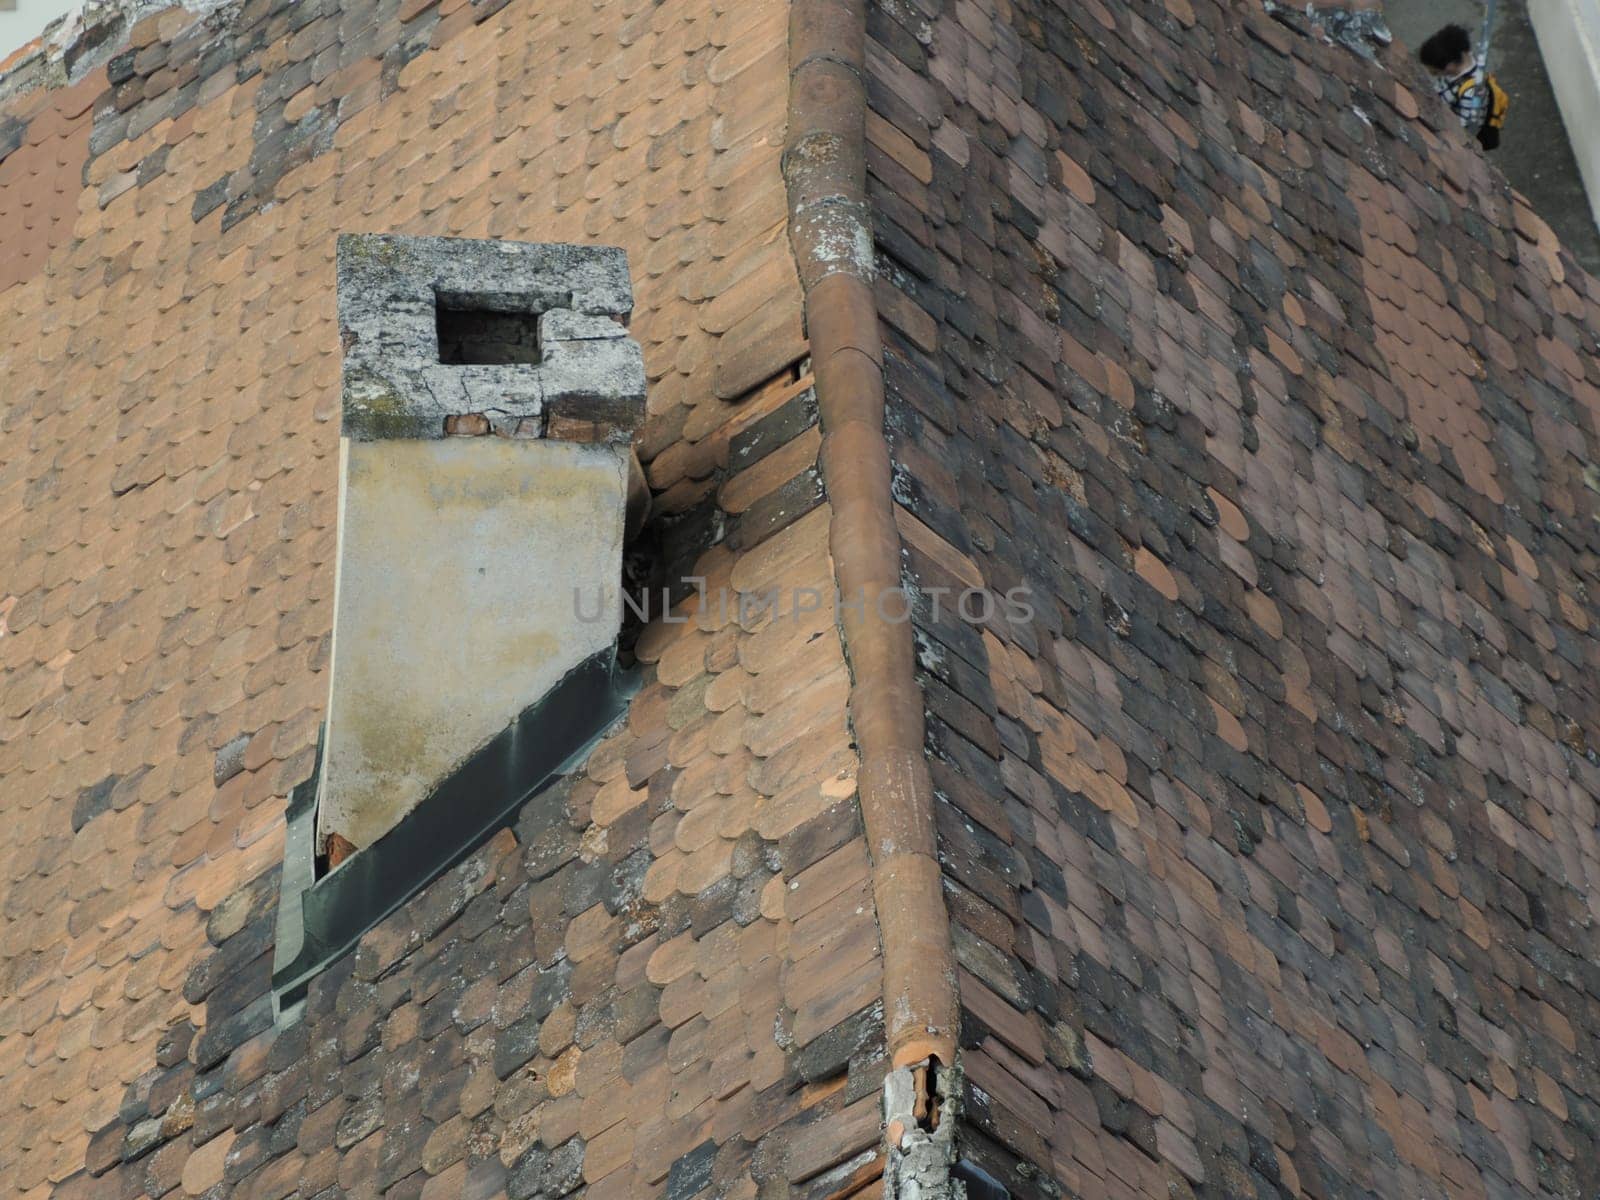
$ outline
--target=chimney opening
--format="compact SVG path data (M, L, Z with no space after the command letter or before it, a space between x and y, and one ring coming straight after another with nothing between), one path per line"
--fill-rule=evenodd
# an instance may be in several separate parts
M542 358L538 337L539 314L534 312L498 311L455 302L439 296L435 307L439 362L444 365L537 365Z

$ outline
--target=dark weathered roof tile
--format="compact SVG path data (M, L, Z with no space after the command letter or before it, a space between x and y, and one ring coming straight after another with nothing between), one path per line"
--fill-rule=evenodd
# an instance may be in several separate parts
M977 464L937 532L959 542L990 589L1028 581L1065 634L1000 623L970 653L973 675L936 668L925 688L947 794L986 791L994 754L1009 807L1027 812L1027 843L1064 868L1064 907L1037 874L1010 882L1021 906L991 894L961 826L941 823L950 909L964 966L973 1055L1029 994L1094 1031L1105 1072L1142 1080L1114 1111L1085 1108L1058 1140L1057 1177L1085 1191L1150 1186L1146 1170L1232 1194L1272 1186L1450 1189L1485 1172L1499 1191L1566 1185L1590 1169L1564 1152L1574 1079L1511 1082L1514 1045L1543 1062L1581 1043L1578 1001L1536 963L1547 953L1528 933L1540 905L1580 905L1588 873L1560 814L1588 804L1594 774L1579 752L1595 699L1571 670L1590 625L1577 598L1589 501L1562 447L1591 456L1589 334L1554 314L1592 322L1591 284L1433 105L1398 51L1374 65L1301 33L1305 22L1182 3L1157 10L939 8L920 43L885 33L869 53L879 242L895 257L879 306L966 402L941 421L940 459ZM987 1067L985 1133L1050 1168L1025 1131L1065 1102L1053 1083ZM1425 960L1475 1028L1495 1030L1492 1058L1419 1012L1411 992L1381 982ZM1151 987L1208 1035L1192 1071L1156 1051ZM1323 1124L1306 1123L1303 1094L1265 1117L1287 1047L1296 1073L1341 1102ZM1500 1107L1469 1116L1428 1072L1500 1078ZM1060 363L1053 404L989 405L994 389L1024 395L1040 354ZM916 372L890 358L891 422L917 402ZM1094 897L1125 862L1148 881L1109 910ZM936 149L910 204L901 146ZM1168 1098L1220 1106L1205 1122L1167 1118ZM1116 776L1096 761L1090 728L1127 754ZM924 608L917 622L930 647L949 640ZM927 494L907 486L901 504L927 521ZM1137 1005L1112 984L1119 971L1142 982ZM1041 471L1029 442L1065 456ZM925 550L902 530L917 578ZM1027 164L1051 170L1042 200ZM1051 952L1022 952L1017 929Z

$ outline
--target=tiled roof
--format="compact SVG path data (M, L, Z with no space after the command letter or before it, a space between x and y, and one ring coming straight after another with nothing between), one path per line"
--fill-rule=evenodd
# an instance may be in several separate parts
M255 0L200 21L176 8L148 18L76 85L23 92L0 105L0 526L17 535L0 584L0 903L0 1176L24 1196L424 1197L861 1195L881 1191L885 1047L944 1052L940 987L960 995L961 1156L1021 1196L1583 1196L1596 1190L1597 1042L1594 638L1589 635L1600 293L1395 59L1363 62L1296 13L1189 0L1114 6L1027 0L298 3ZM326 692L339 357L333 310L333 237L355 230L618 243L628 250L651 389L643 446L664 565L739 596L831 589L848 572L917 586L913 641L873 623L690 601L640 635L643 690L582 771L388 920L313 985L304 1020L276 1031L267 994L285 794L309 772ZM942 878L883 919L889 823ZM829 245L807 211L866 199L878 250L870 297L859 242ZM930 595L1027 588L1033 618L968 620ZM790 86L788 31L816 69ZM866 427L881 383L890 453Z
M523 819L528 847L482 859L477 903L450 925L468 886L447 881L377 936L290 1047L266 1030L264 991L285 795L309 771L324 698L332 571L338 360L332 275L335 233L355 229L620 243L628 251L638 302L632 330L647 352L652 412L644 446L670 553L742 588L828 581L814 460L814 412L792 367L805 351L777 163L785 101L785 5L443 4L253 4L201 23L174 9L139 24L128 47L72 88L31 92L6 106L0 200L6 214L0 522L15 539L0 588L5 836L0 988L0 1176L25 1196L159 1194L166 1186L265 1195L338 1168L456 1191L467 1152L492 1164L531 1179L535 1137L562 1164L593 1140L583 1171L628 1193L634 1167L664 1177L681 1156L735 1128L843 1108L843 1094L770 1091L789 1063L771 1034L783 994L802 1046L877 997L875 930L851 900L852 758L837 695L844 663L825 626L662 625L644 644L661 668L566 803ZM364 1127L389 1067L391 1082L417 1066L429 1088L374 1137ZM529 1036L530 994L554 963L573 984L536 1039ZM650 1066L633 1109L617 1087ZM361 977L403 955L386 982ZM713 1166L704 1151L679 1176Z
M1080 1196L1589 1195L1600 1181L1590 1147L1600 1102L1596 812L1594 588L1600 292L1413 77L1401 50L1377 65L1322 40L1303 14L1180 0L1137 5L972 2L883 6L871 18L868 148L893 431L911 577L921 585L1029 587L1036 619L919 627L948 898L961 977L970 1156L1023 1196L1040 1169Z

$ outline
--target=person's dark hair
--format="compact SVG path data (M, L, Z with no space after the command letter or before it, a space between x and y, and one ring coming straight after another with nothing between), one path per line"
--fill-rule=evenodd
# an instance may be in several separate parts
M1446 69L1465 57L1471 50L1470 34L1466 28L1456 23L1444 27L1425 41L1418 51L1419 60L1429 68L1437 71Z

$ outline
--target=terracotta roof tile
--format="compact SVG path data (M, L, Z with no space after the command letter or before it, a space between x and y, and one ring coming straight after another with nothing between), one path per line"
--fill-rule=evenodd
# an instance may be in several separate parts
M155 13L80 84L13 97L0 124L0 221L27 234L0 251L9 340L0 518L20 536L0 594L0 771L8 783L0 991L0 1171L28 1196L376 1187L394 1195L752 1195L777 1173L817 1196L876 1189L886 940L872 907L846 661L830 608L775 615L765 599L834 588L842 518L829 503L778 156L788 112L784 3L603 7L459 0L343 12L253 0L231 20ZM1588 616L1596 292L1545 227L1397 72L1310 36L1302 15L1192 5L1058 8L926 3L873 13L864 147L877 235L899 570L918 588L1029 589L1030 621L913 616L946 896L959 970L973 1155L1025 1195L1021 1157L1084 1194L1583 1191L1581 1116L1593 1101L1582 931L1593 907ZM351 227L625 244L652 388L643 452L671 564L709 589L639 635L644 688L580 776L378 929L315 986L304 1024L275 1032L264 997L285 794L310 771L325 685L333 540L332 232ZM867 288L833 323L871 322Z
M269 897L282 851L281 797L308 772L325 686L337 359L331 338L331 232L352 225L497 236L621 240L631 252L639 300L633 326L651 366L656 481L706 480L676 511L712 505L743 522L738 552L712 551L704 574L749 590L831 587L821 523L789 496L816 473L817 438L791 365L805 353L775 154L785 108L782 4L713 11L687 1L626 16L461 3L393 10L364 26L252 4L235 25L198 26L178 9L140 23L129 54L27 116L25 134L0 163L0 213L33 235L4 258L13 374L4 505L23 547L5 602L7 794L40 797L12 815L6 1009L0 1092L30 1118L0 1133L0 1170L29 1190L69 1176L86 1189L231 1187L254 1194L366 1177L451 1196L581 1178L632 1196L694 1173L711 1111L726 1142L760 1109L765 1130L794 1115L773 1020L796 1022L801 1045L878 996L873 913L857 905L834 929L854 950L844 986L812 985L800 1013L779 1011L789 936L775 845L834 818L853 761L842 725L843 657L816 653L827 613L797 629L703 613L686 631L658 621L640 644L655 681L636 701L633 726L597 750L568 804L586 853L637 863L634 899L594 895L579 859L523 897L513 854L482 878L501 924L461 914L426 943L397 918L370 936L355 966L320 984L305 1034L365 1063L379 1029L390 1070L416 1070L422 1053L480 1060L512 1039L515 1011L548 1012L525 1071L492 1088L483 1069L424 1067L426 1123L361 1108L364 1084L294 1068L259 1022L266 909L215 928L250 879ZM628 1057L669 1020L703 1039L655 1061L681 1066L664 1106ZM165 1030L192 1013L203 1034L159 1093L142 1085ZM232 1108L189 1133L169 1119L196 1068ZM550 1006L528 955L569 964L570 1000ZM210 915L217 949L193 1008L181 998ZM607 1100L633 1071L641 1119L623 1123ZM416 980L411 1001L371 973L369 952ZM264 1134L277 1113L304 1113L299 1148ZM755 687L803 662L810 688ZM817 757L840 772L825 790L805 778ZM742 473L726 468L733 440L753 450ZM265 1077L271 1102L235 1099ZM560 936L525 934L530 913ZM715 1172L748 1172L737 1155Z
M1582 985L1517 997L1475 966L1486 948L1504 980L1526 980L1527 896L1575 912L1589 888L1565 813L1594 783L1550 712L1565 711L1573 734L1593 723L1592 698L1579 680L1588 620L1550 571L1589 560L1589 537L1569 523L1588 506L1565 455L1593 452L1588 359L1589 284L1530 210L1420 101L1399 51L1375 65L1307 36L1303 18L1191 5L1059 13L972 4L879 19L870 48L872 172L892 408L907 477L949 472L955 486L897 491L913 581L945 583L940 541L963 545L962 577L995 591L1022 580L1050 602L1026 625L999 623L970 645L936 622L920 622L936 777L963 819L940 820L948 899L965 975L974 1117L999 1146L983 1164L1025 1194L1018 1154L1084 1193L1272 1189L1559 1189L1593 1173L1568 1147L1569 1094L1514 1078L1516 1046L1559 1059L1581 1041ZM1087 1053L1050 1049L1049 1062L1121 1088L1122 1109L1070 1104L1072 1074L1027 1076L996 1057L1038 1011L1082 1037ZM1262 1118L1283 1068L1341 1096L1342 1116L1308 1126L1298 1098ZM1402 979L1424 946L1457 1034L1444 1035ZM976 849L971 834L999 790L1028 833ZM1152 988L1206 1032L1191 1048L1148 1005ZM1467 1114L1449 1089L1470 1077L1510 1107ZM1006 408L983 403L995 390L1027 397L1042 369L1056 396ZM1381 1017L1338 1020L1340 986L1356 987ZM1034 1140L1044 1104L1061 1128L1049 1153ZM1231 1132L1171 1116L1200 1102ZM908 146L930 156L928 178L908 169ZM967 401L944 409L919 399L933 389ZM957 654L976 669L957 675L934 664ZM1490 835L1515 856L1469 849Z

